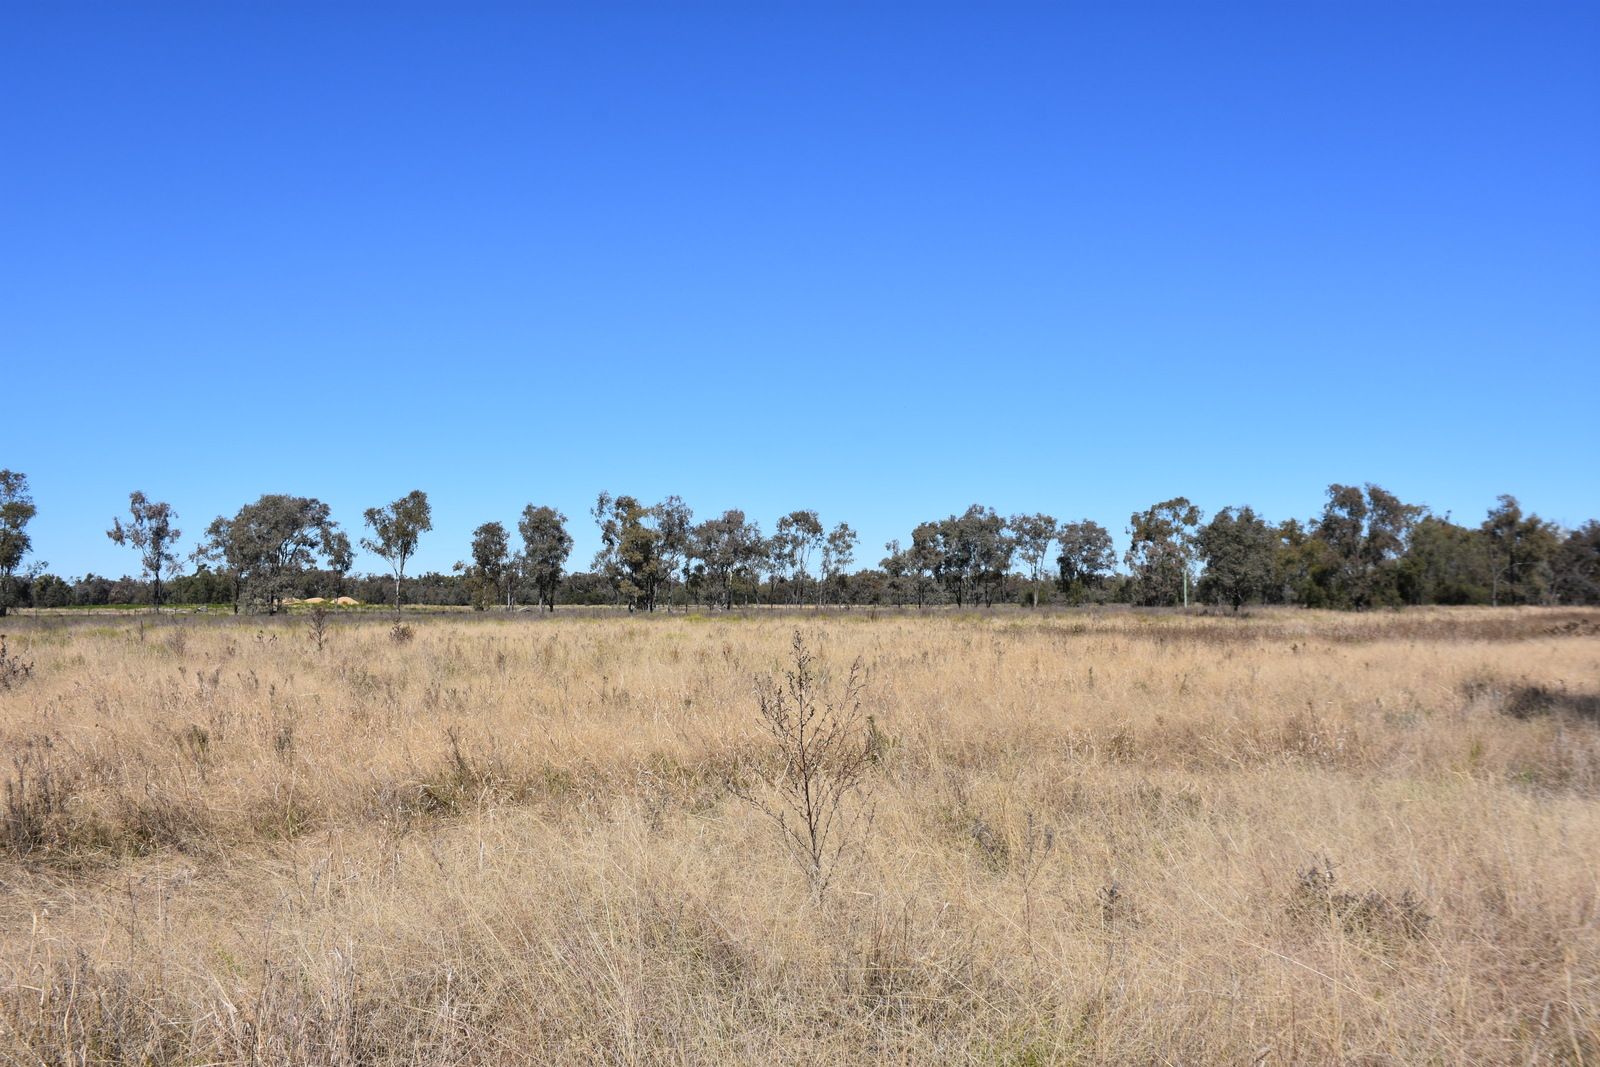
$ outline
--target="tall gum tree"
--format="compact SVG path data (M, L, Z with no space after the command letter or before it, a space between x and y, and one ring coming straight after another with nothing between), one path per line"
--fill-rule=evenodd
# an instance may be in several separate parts
M432 529L431 510L426 494L419 489L385 506L366 509L364 515L365 524L373 531L373 535L362 539L362 546L388 562L394 576L394 608L397 619L401 611L401 594L406 564L416 550L421 534Z
M1146 603L1153 604L1173 602L1188 607L1196 540L1203 512L1186 498L1180 496L1161 502L1142 512L1132 513L1129 524L1130 546L1125 556L1126 563L1138 583L1142 597Z
M566 528L567 517L555 508L547 506L536 506L530 503L524 509L518 523L518 530L524 544L521 561L524 572L534 585L539 602L548 612L554 612L556 592L560 584L564 566L573 546L573 540Z
M162 600L162 577L171 577L180 560L174 549L183 534L175 524L178 515L169 503L151 500L141 491L135 490L129 497L130 519L125 525L119 517L114 517L111 529L107 531L108 538L116 544L133 548L139 553L142 570L152 581L152 607L159 613Z
M1017 555L1021 560L1029 576L1031 591L1031 606L1037 609L1039 601L1039 589L1050 548L1058 536L1058 524L1054 517L1043 513L1012 515L1008 522Z
M348 570L349 543L332 519L329 506L319 499L267 493L254 502L243 506L232 518L219 516L207 527L206 538L194 553L195 560L211 562L228 575L233 586L234 611L237 615L242 598L265 604L270 615L276 613L286 590L320 559Z
M25 528L38 512L29 489L27 475L4 468L0 473L0 617L6 616L15 598L16 576L24 559L32 549L32 540Z

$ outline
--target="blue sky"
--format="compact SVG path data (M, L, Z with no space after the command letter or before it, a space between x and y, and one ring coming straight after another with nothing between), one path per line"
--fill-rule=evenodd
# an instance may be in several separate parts
M1592 4L930 5L17 5L0 15L0 367L0 464L31 475L37 552L63 574L135 569L102 533L133 488L175 503L189 532L267 490L321 496L353 531L363 508L423 487L436 508L418 569L449 567L478 523L549 502L573 517L581 566L596 546L585 511L598 490L685 497L702 517L738 505L764 524L799 506L856 526L869 564L884 540L971 503L1096 519L1120 533L1130 511L1184 493L1207 510L1247 502L1274 517L1314 514L1330 481L1370 481L1474 523L1500 491L1567 524L1600 514L1600 7Z

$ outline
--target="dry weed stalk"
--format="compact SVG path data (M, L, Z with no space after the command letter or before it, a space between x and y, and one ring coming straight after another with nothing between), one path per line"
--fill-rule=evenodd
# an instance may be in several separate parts
M842 693L830 697L814 666L815 657L797 629L791 643L792 669L785 671L781 686L772 676L757 679L758 717L778 759L755 772L761 790L741 780L730 783L734 793L766 814L778 827L785 846L805 870L815 896L820 900L843 861L862 847L876 814L867 779L876 755L860 699L866 681L860 657L852 662Z
M321 604L313 605L308 617L307 629L309 639L319 653L324 650L328 635L328 624L329 614L325 606Z

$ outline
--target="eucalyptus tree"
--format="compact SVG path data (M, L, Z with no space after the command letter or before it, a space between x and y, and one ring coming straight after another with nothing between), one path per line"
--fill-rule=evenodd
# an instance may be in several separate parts
M1280 523L1276 531L1276 537L1274 589L1281 600L1309 607L1321 607L1328 603L1328 575L1332 569L1330 553L1325 543L1315 536L1314 525L1290 517Z
M342 530L335 528L329 534L324 543L325 556L328 568L334 579L334 596L344 596L346 579L354 564L354 553L348 535Z
M778 597L778 582L781 577L786 583L785 596L792 597L791 583L787 580L792 568L790 559L790 546L782 535L775 533L763 541L767 557L762 561L762 568L768 576L768 604L776 604Z
M1042 513L1013 515L1007 522L1016 552L1026 567L1031 586L1031 606L1037 609L1039 598L1039 589L1051 546L1058 538L1058 525L1054 517Z
M1563 604L1600 604L1600 521L1591 519L1581 526L1569 532L1557 551L1554 561L1554 589Z
M183 535L174 523L178 515L169 503L151 500L141 491L133 491L129 498L130 520L125 524L116 516L106 536L116 544L134 548L139 553L142 570L152 582L152 606L158 613L162 600L162 582L164 577L171 577L180 562L174 547Z
M1487 541L1494 564L1491 603L1498 606L1503 600L1513 603L1534 603L1543 600L1552 580L1551 563L1559 547L1559 534L1555 527L1535 515L1525 515L1514 495L1501 495L1480 528Z
M1412 528L1425 511L1424 507L1402 503L1396 496L1369 482L1364 489L1335 483L1327 488L1328 501L1320 518L1316 519L1313 536L1326 548L1326 557L1318 573L1332 606L1361 608L1399 602L1398 562L1405 551Z
M213 573L227 582L233 613L237 615L244 597L245 577L241 551L233 533L234 520L219 515L206 527L203 537L191 552L189 558L196 568L196 573Z
M939 579L942 554L940 543L941 528L939 522L925 522L917 525L912 532L911 545L906 551L906 571L913 577L918 609L925 608L927 596Z
M910 565L907 553L903 550L899 539L892 539L884 544L885 555L880 561L880 565L888 580L888 587L895 597L895 606L899 607L903 605L904 582L910 571Z
M6 616L15 598L16 576L24 559L32 549L32 540L25 528L37 513L25 473L0 468L0 617Z
M838 582L854 561L855 548L858 542L858 534L846 523L839 523L827 536L823 549L821 563L825 589L828 584Z
M416 550L421 534L432 530L431 509L426 494L420 490L414 490L405 496L383 507L368 508L364 514L364 521L373 532L372 536L362 538L361 546L389 562L394 578L394 607L397 618L401 610L401 594L406 564Z
M1016 542L1004 518L997 515L991 507L977 520L980 525L978 558L979 566L979 576L986 606L992 606L997 590L1002 590L1005 577L1010 571L1016 548Z
M748 521L743 510L729 509L719 517L705 520L693 528L693 556L702 562L706 576L725 610L733 605L733 581L742 574L759 582L759 569L768 549L757 523Z
M1199 530L1195 540L1198 555L1205 565L1200 587L1204 595L1229 604L1236 614L1244 603L1266 597L1273 583L1278 542L1277 531L1248 507L1224 508Z
M905 592L909 589L920 610L925 604L927 585L934 570L937 554L938 523L922 523L913 530L911 545L903 547L899 538L885 543L886 556L879 562L889 580L889 587L896 597L896 606L902 605Z
M474 529L470 552L473 561L470 567L457 564L458 569L466 571L474 607L480 610L486 607L489 599L485 594L491 594L497 603L503 596L508 608L510 600L510 554L509 537L505 526L498 522L487 522Z
M329 505L314 498L267 494L241 508L232 518L218 516L207 528L205 539L194 553L195 560L211 562L228 574L233 584L235 614L243 597L265 605L269 613L275 613L293 582L319 560L337 565L341 551L348 557L349 543L331 517Z
M633 496L614 496L602 491L590 512L600 532L601 547L594 560L594 568L607 577L618 596L626 600L630 609L654 610L659 588L668 577L662 532L658 526L659 518L654 508L645 506Z
M517 526L524 545L520 562L526 575L534 584L539 602L550 612L554 612L556 592L560 584L565 563L573 546L573 540L566 528L567 517L552 507L529 504L524 509Z
M778 520L773 540L777 555L796 584L796 596L799 603L804 603L804 585L809 573L809 562L812 555L824 542L824 528L816 511L806 509L793 511Z
M1124 558L1138 585L1142 599L1146 604L1178 603L1188 606L1198 528L1203 513L1186 498L1176 497L1130 515L1130 546Z
M974 503L962 515L952 515L936 523L920 525L913 535L914 544L931 525L933 537L931 545L934 577L950 591L959 606L977 598L981 586L991 604L993 585L1009 566L1012 549L1006 533L1004 520L991 509Z
M660 536L660 550L665 580L670 583L675 577L680 578L687 592L690 565L692 561L691 549L692 543L693 511L678 495L671 495L653 507L656 528ZM666 602L669 612L671 607L670 588ZM687 611L687 594L684 605Z
M1058 584L1071 602L1080 604L1088 595L1090 590L1099 587L1116 567L1116 557L1111 535L1103 526L1088 519L1061 524L1057 532L1058 556Z
M1405 554L1398 564L1398 582L1404 602L1411 604L1488 604L1492 600L1496 569L1492 559L1489 539L1482 530L1468 528L1450 521L1448 516L1424 515L1413 527Z
M974 557L975 547L970 539L963 537L958 518L952 516L931 524L934 536L933 578L959 607L965 605L977 566Z

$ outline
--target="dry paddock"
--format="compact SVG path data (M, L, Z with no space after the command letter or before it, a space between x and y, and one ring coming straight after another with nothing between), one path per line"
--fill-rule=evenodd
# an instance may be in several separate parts
M9 669L0 669L0 1064L1047 1063L1600 1063L1600 613L1546 609L1431 609L1360 616L1272 610L1242 617L1133 613L851 613L715 617L420 616L403 643L377 618L336 619L319 652L302 616L285 619L7 618ZM864 663L868 788L849 802L873 815L820 896L759 807L733 794L777 758L756 720L755 679L783 672L798 626L837 690L852 659Z

